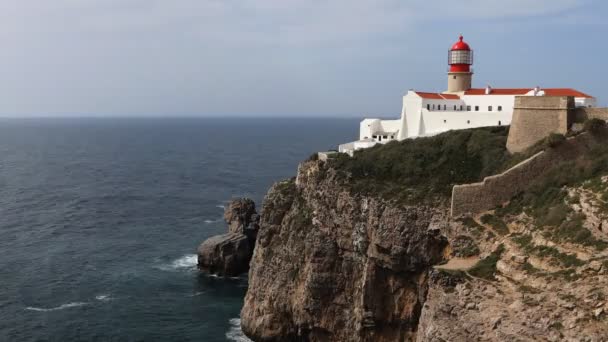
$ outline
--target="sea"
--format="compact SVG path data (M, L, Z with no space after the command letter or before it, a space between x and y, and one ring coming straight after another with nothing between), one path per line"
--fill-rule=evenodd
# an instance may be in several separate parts
M247 275L226 279L208 275L197 270L196 247L208 237L226 232L227 228L222 219L225 204L233 198L246 196L255 200L259 207L268 188L276 181L294 176L299 163L314 152L336 148L337 144L354 140L358 137L358 119L289 118L40 118L32 119L2 118L0 122L0 341L249 341L241 332L239 315L247 288Z

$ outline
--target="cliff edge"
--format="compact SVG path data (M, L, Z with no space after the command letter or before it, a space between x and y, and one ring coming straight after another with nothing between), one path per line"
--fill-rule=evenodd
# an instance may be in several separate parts
M475 182L505 169L542 149L554 148L563 142L553 137L524 154L511 156L505 151L506 129L474 129L386 145L357 153L353 159L309 160L300 165L296 178L277 183L269 190L262 207L260 225L249 273L249 287L241 315L243 331L255 341L397 341L546 340L599 341L608 334L606 291L608 264L608 151L605 137L588 136L572 138L585 140L586 152L574 159L556 162L541 179L498 208L474 215L450 216L450 190L456 184Z

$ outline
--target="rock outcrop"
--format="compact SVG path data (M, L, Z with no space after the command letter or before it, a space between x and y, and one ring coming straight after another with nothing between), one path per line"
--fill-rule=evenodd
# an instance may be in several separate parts
M263 204L261 226L249 276L250 285L241 317L243 331L256 341L310 340L315 341L393 341L413 338L427 291L428 268L442 260L447 241L442 237L438 222L445 222L449 212L448 206L414 206L398 208L377 198L352 196L331 175L320 172L320 161L304 163L300 168L297 179L278 183L270 190Z
M212 237L203 242L198 249L198 265L200 269L207 271L211 273L226 276L235 276L245 272L249 269L249 264L252 256L259 227L259 216L256 211L254 202L250 199L235 199L225 208L224 218L228 226L229 232L225 234Z

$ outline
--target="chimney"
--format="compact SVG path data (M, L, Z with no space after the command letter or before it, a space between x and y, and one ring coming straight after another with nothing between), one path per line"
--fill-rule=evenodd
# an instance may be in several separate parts
M485 89L485 94L488 95L492 92L492 87L489 85L487 85Z

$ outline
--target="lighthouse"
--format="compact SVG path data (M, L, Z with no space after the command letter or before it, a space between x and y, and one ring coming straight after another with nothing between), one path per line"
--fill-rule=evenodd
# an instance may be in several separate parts
M338 150L353 156L355 151L394 141L435 135L447 131L473 128L510 125L515 109L516 98L528 96L572 97L576 107L596 107L597 103L594 97L571 88L543 88L537 87L515 88L472 88L473 64L473 51L461 36L448 52L448 90L440 93L433 91L422 91L411 89L404 95L401 115L399 119L386 120L378 118L367 118L360 122L359 140L339 145ZM536 124L534 117L529 124Z
M449 66L448 77L448 93L454 93L463 92L472 88L472 77L473 73L470 66L473 64L473 52L468 44L462 40L464 36L460 35L459 40L451 48L448 53L448 62Z

